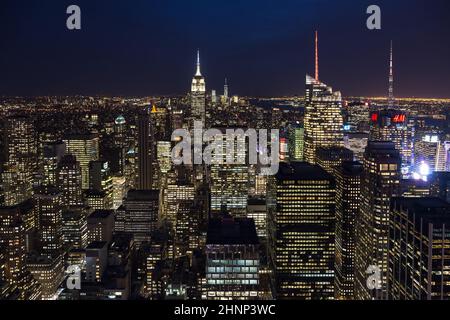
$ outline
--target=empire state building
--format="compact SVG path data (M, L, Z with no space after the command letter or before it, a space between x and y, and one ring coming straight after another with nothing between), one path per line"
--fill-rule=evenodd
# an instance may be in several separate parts
M200 54L198 50L197 55L197 67L195 76L193 77L191 89L191 101L192 113L194 120L199 121L205 122L205 115L206 93L206 87L205 80L201 73L200 62Z

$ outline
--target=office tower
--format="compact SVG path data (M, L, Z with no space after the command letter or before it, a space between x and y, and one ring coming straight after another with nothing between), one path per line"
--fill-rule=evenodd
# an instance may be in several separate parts
M254 219L257 235L261 242L265 242L267 237L267 213L266 198L257 198L253 197L248 199L247 212L247 219Z
M41 290L40 286L33 278L26 266L28 241L27 236L28 223L24 220L23 209L27 210L28 203L22 203L17 205L8 207L0 207L0 251L4 256L3 267L2 269L3 275L2 279L15 290L19 290L18 299L23 300L35 300L41 298Z
M89 163L92 161L97 161L99 158L99 138L97 134L92 133L90 134L77 134L69 135L65 137L64 141L66 145L66 149L67 153L75 156L80 165L82 178L82 189L89 189Z
M113 205L113 178L110 171L109 163L106 161L93 161L89 163L89 175L90 189L96 191L100 191L105 193L105 204L104 209L112 209Z
M33 178L36 171L37 155L37 145L35 137L35 131L33 123L30 118L23 116L12 116L5 120L5 141L6 160L2 174L4 193L4 201L6 206L12 206L20 203L32 197Z
M88 239L88 234L86 214L86 209L83 207L72 207L72 208L63 210L62 217L63 223L62 228L62 232L63 244L65 248L70 249L82 249L86 248Z
M450 172L436 172L431 175L430 180L430 195L434 197L438 197L450 203Z
M217 103L217 94L216 90L212 90L211 93L211 103L214 105L218 104Z
M347 114L347 118L345 122L350 128L351 133L363 133L369 131L369 124L368 120L370 119L370 110L369 112L370 107L369 103L361 101L362 102L353 102L349 103L346 107Z
M363 165L358 162L344 161L341 166L335 168L334 175L336 179L336 207L335 262L335 298L339 300L350 300L354 298L354 287L355 233L355 221L359 213L360 203L360 198L361 178L363 170Z
M122 205L123 198L125 197L127 189L126 182L126 178L123 176L113 176L113 209L116 209Z
M108 197L105 191L99 191L91 189L89 189L83 192L83 194L86 205L92 210L106 210L111 208L111 198L108 198Z
M62 215L62 193L56 188L51 186L49 187L41 187L36 190L34 197L36 202L36 206L39 222L39 237L41 250L39 252L51 258L61 254L63 246L62 229L63 222Z
M206 94L206 89L205 78L201 75L200 60L200 53L198 50L197 55L197 67L195 76L193 77L191 89L191 109L192 115L195 120L205 122L205 116Z
M178 206L177 211L176 219L176 223L174 226L174 258L179 258L188 254L192 254L192 250L198 247L199 242L198 238L200 225L199 224L200 211L198 207L194 205L194 201L181 201Z
M80 164L77 160L75 156L71 155L67 155L63 157L58 166L57 181L57 185L62 193L62 203L64 207L71 206L78 206L83 205L82 178L82 172Z
M137 136L138 134L137 144L136 175L136 187L141 190L147 190L152 189L154 181L153 180L153 172L155 168L152 166L155 156L154 133L154 129L151 123L150 112L147 108L146 110L139 113L137 121Z
M162 289L161 283L156 279L156 270L158 262L164 260L167 256L167 248L164 241L159 241L158 237L153 237L151 242L142 246L141 250L144 257L144 268L145 276L144 291L146 297L152 300L156 298Z
M320 147L316 149L316 163L329 173L333 175L336 167L340 167L344 161L353 161L354 155L352 151L343 147Z
M97 241L110 243L112 239L113 235L114 227L114 211L110 210L95 210L92 214L88 216L87 221L88 244L89 243Z
M318 40L316 31L316 70L315 79L307 75L306 79L305 114L304 121L304 127L305 131L304 135L304 157L307 162L312 163L316 163L315 155L317 147L324 147L343 146L343 119L341 110L342 106L341 92L333 92L332 88L319 81L318 56Z
M444 156L445 158L445 152L438 135L424 135L421 140L415 142L414 147L414 167L416 171L420 170L421 165L425 164L429 167L431 171L445 171L445 164L443 169L441 164L446 161L441 157Z
M134 240L139 248L142 242L151 240L151 233L156 229L158 220L159 210L159 190L130 190L125 198L122 206L118 208L116 213L115 230L117 232L125 232L133 234Z
M119 148L119 168L118 172L121 174L124 174L125 163L126 159L126 153L128 152L127 147L127 142L126 138L127 132L127 124L125 118L121 115L115 119L114 124L114 142L115 146Z
M223 217L209 220L206 247L206 282L203 294L201 299L216 300L253 300L258 299L260 288L259 270L260 266L259 243L256 232L254 221L250 219L242 218Z
M370 132L369 141L391 141L395 143L395 147L400 153L402 164L402 173L407 175L410 171L412 163L413 147L414 127L411 127L411 124L405 112L391 109L385 109L387 110L376 111L371 113Z
M389 292L388 298L392 300L450 300L450 262L448 258L450 249L450 204L438 198L394 198L392 202L390 220L388 284Z
M195 189L193 185L186 182L181 182L172 184L168 184L166 188L163 191L163 208L162 219L166 221L174 228L176 227L179 208L182 203L187 203L191 206L193 205L195 196Z
M228 80L229 79L225 78L224 91L224 98L227 100L229 97L229 91Z
M43 148L42 161L42 173L43 175L42 180L42 184L48 186L52 185L55 186L57 185L57 180L58 164L62 159L65 154L66 146L62 141L58 141L60 142L55 142L44 144Z
M90 243L86 249L86 281L91 282L101 282L105 270L108 264L108 246L107 242L97 241Z
M62 254L55 255L51 257L47 255L33 254L27 260L27 267L30 271L34 278L40 285L42 293L42 300L54 300L57 298L59 285L61 284L64 278L64 260Z
M248 148L246 144L246 137L243 135L236 134L233 144L234 152L232 159L234 163L230 163L227 159L229 155L227 149L227 137L224 132L222 137L223 141L221 151L214 155L210 170L210 189L211 199L210 205L211 213L216 214L224 210L235 216L245 217L249 188L249 166L246 162L246 151ZM244 148L239 146L245 146Z
M290 164L281 163L279 173L270 179L268 195L268 239L269 261L273 274L273 291L275 299L334 299L335 225L335 202L336 188L334 178L319 166L301 162L294 162Z
M387 295L388 242L390 202L391 198L399 194L401 157L393 142L369 142L365 155L363 164L364 170L361 185L361 194L360 213L356 220L355 278L355 298L359 300L374 299L385 299ZM368 270L374 269L381 271L381 289L376 290L372 290L367 286Z
M157 144L157 155L158 165L161 174L167 174L170 170L172 166L172 159L171 154L172 146L170 141L158 141ZM161 187L161 185L158 186Z
M291 161L303 161L304 151L304 128L300 125L290 125L288 130L289 152L289 157Z

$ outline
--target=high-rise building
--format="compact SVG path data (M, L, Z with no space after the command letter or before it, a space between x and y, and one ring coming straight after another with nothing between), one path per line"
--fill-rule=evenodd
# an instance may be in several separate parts
M352 151L343 147L320 147L316 149L316 163L329 173L333 175L336 167L340 167L344 161L353 161L354 155Z
M51 187L40 187L35 193L34 197L36 202L36 206L39 223L39 234L40 248L39 252L44 255L49 257L50 259L61 254L63 246L63 241L62 228L63 224L62 211L62 193L57 188L49 186Z
M359 213L360 203L361 178L363 170L363 165L358 162L345 161L340 167L335 168L334 175L336 179L336 211L335 256L335 298L339 300L350 300L354 298L355 235L355 222Z
M45 143L43 147L42 162L42 176L43 174L42 181L43 185L47 185L47 186L51 185L56 186L57 184L57 180L58 164L62 159L65 153L66 147L62 140L57 142L53 142L46 144Z
M71 206L78 206L83 205L82 178L82 172L81 167L75 156L71 155L67 155L63 157L58 166L57 181L57 186L62 193L62 202L64 207Z
M394 142L396 148L400 153L402 164L401 172L406 175L411 171L413 151L413 146L414 128L408 118L407 114L402 111L391 109L371 112L371 120L369 140L372 141L390 141Z
M88 243L97 241L110 243L112 239L113 235L114 227L114 211L110 210L95 210L87 219Z
M32 121L29 117L23 116L13 116L6 119L5 123L6 155L6 160L2 174L4 193L4 201L6 206L14 206L32 197L33 191L33 182L37 167L37 146L34 126Z
M269 184L268 199L268 239L269 261L274 276L272 285L275 299L334 299L335 226L335 202L336 188L334 178L319 166L300 162L294 162L290 164L282 163L278 173Z
M150 110L147 109L139 113L137 121L137 152L136 154L137 158L135 163L136 165L136 188L143 190L147 190L152 189L154 182L154 176L153 172L155 169L153 164L156 157L155 153L156 151L154 141L154 129L150 117Z
M195 75L192 80L191 93L191 101L192 115L195 120L205 123L206 101L206 89L205 78L201 75L200 54L198 50L197 55L197 67Z
M389 218L391 197L399 195L401 158L399 153L396 149L394 142L369 142L364 159L364 171L361 183L361 194L360 213L356 220L355 278L355 298L359 300L376 299L386 299L387 295L388 242L389 234ZM373 290L367 286L368 270L380 270L381 286L378 290Z
M97 161L99 158L99 138L97 134L92 133L90 134L77 134L69 135L65 137L64 141L66 145L67 153L71 154L75 156L80 165L82 178L82 189L89 189L89 163L92 161Z
M291 161L303 161L304 159L304 128L300 125L291 125L288 130L288 135L289 135L288 139L289 143L289 157Z
M62 235L64 247L70 249L84 249L87 245L88 235L86 215L86 207L72 207L69 209L64 209L62 215L63 222L62 229Z
M27 267L30 271L34 278L40 285L42 293L42 300L55 300L57 297L58 289L64 278L64 262L63 255L59 254L52 257L46 255L32 254L27 260Z
M113 178L111 174L109 165L107 161L92 161L89 165L89 171L90 179L89 177L90 187L91 190L99 191L103 191L105 194L105 201L106 201L104 209L112 209L113 205Z
M151 233L156 230L159 213L159 190L130 190L125 198L122 206L118 208L116 213L115 230L117 232L125 232L133 234L134 240L137 246L151 239Z
M260 266L259 243L253 219L225 217L210 220L208 228L206 247L206 283L202 297L203 299L214 300L257 300L259 296L260 288L259 270Z
M221 152L214 154L210 171L210 187L211 199L210 206L212 214L216 214L224 210L235 216L245 217L250 184L249 181L249 166L246 162L246 152L247 148L245 135L236 134L233 147L235 151L232 157L233 163L230 163L227 159L229 156L227 149L228 142L226 132L221 135L223 140ZM244 145L245 148L239 147Z
M27 268L26 262L27 258L28 246L27 230L29 227L24 219L23 210L27 210L28 204L25 202L14 206L6 207L0 207L0 251L4 254L3 271L3 279L10 287L19 290L18 299L25 300L33 300L41 298L41 289L39 284L35 281Z
M430 182L430 195L434 197L438 197L450 203L450 172L436 172L431 175Z
M262 242L266 242L267 238L267 213L266 198L249 198L247 208L247 218L252 219L255 221L256 230L258 237Z
M392 202L390 220L388 284L389 294L388 298L392 300L450 300L450 261L448 257L450 253L450 204L438 198L394 198Z
M316 31L316 70L315 79L307 75L306 79L305 112L304 123L305 134L304 139L304 157L307 162L312 163L316 163L316 149L319 147L338 147L343 146L343 127L342 104L341 92L333 92L332 88L319 81L318 56L318 40Z

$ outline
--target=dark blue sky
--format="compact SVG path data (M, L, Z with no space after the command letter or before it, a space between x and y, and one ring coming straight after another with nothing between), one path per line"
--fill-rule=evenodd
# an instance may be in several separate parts
M222 92L223 78L229 77L231 93L242 95L280 95L303 94L305 72L313 73L313 31L318 28L320 36L320 62L321 80L342 91L344 95L385 95L387 91L389 41L394 40L395 60L396 96L450 97L450 0L383 0L379 1L349 0L105 0L0 0L0 94L9 95L88 94L128 95L181 94L188 92L195 65L195 50L201 48L202 70L206 78L208 89L216 89ZM71 4L80 5L82 12L82 31L66 30L66 7ZM370 31L365 27L367 18L366 9L370 4L378 4L382 10L382 31Z

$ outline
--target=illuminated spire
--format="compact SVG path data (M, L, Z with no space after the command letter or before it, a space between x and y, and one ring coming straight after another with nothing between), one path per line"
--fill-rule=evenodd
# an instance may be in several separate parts
M394 95L394 85L393 66L393 44L391 40L390 57L390 62L389 81L389 92L388 105L390 108L394 107L395 100Z
M197 68L195 76L201 76L200 61L200 52L198 49L197 54Z
M318 31L315 31L315 80L318 81L319 81L319 61L318 44Z
M157 111L156 105L154 104L152 104L152 108L151 113L156 113Z

